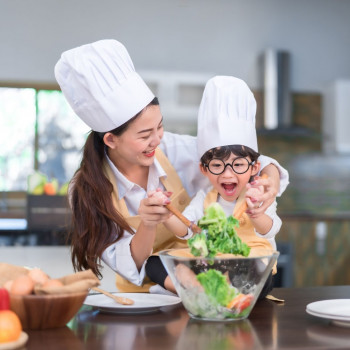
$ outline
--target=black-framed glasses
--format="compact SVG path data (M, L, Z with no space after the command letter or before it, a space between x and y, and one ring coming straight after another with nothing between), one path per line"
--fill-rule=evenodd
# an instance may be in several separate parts
M226 164L220 159L215 159L215 158L209 161L209 163L203 166L207 167L210 172L215 175L219 175L223 173L226 169L227 166L230 166L235 173L239 174L243 174L247 172L250 166L254 164L254 162L249 162L249 160L243 157L238 157L234 159L233 159L232 163L226 163Z

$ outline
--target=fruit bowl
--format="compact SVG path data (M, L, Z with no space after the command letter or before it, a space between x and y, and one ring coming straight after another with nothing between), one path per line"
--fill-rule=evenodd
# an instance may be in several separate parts
M55 279L50 278L46 273L39 268L29 268L0 262L0 287L7 289L10 301L7 307L16 313L21 322L23 329L41 329L56 328L65 326L81 308L90 289L99 285L99 280L91 270L81 271Z
M10 307L18 316L22 324L23 329L45 329L62 327L66 325L81 308L88 293L88 291L84 292L80 292L63 294L39 295L10 295Z
M279 255L277 251L261 249L252 249L248 257L237 256L230 254L222 254L212 258L193 257L187 249L178 249L176 250L165 250L159 253L160 258L167 271L186 310L192 318L211 321L230 321L246 319L252 310L268 277Z

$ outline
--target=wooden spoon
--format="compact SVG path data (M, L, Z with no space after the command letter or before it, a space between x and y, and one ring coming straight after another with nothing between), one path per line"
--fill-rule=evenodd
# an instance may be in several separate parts
M134 304L134 301L131 299L124 297L120 297L103 290L97 287L94 287L91 289L97 292L101 293L111 298L117 302L118 303L124 305L130 305Z
M189 220L175 207L171 204L167 204L166 207L167 209L173 213L176 217L180 219L180 221L184 223L186 226L190 228L192 232L196 233L200 233L201 232L201 228Z

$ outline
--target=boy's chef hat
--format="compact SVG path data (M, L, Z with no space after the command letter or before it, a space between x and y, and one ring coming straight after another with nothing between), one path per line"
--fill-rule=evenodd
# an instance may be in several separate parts
M143 80L136 72L131 59L125 47L119 42L115 40L103 40L78 47L64 52L55 67L55 75L64 95L76 114L90 127L95 131L105 132L115 129L133 117L152 101L154 96Z
M208 81L205 87L199 110L198 121L197 144L199 157L209 150L216 147L230 145L244 145L249 147L256 151L258 150L255 126L256 102L252 92L244 81L235 77L225 76L216 76Z

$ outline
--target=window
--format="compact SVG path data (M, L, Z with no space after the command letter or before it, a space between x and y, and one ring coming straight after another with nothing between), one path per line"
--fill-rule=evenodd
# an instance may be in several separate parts
M65 100L61 92L56 90L40 90L32 88L12 88L0 87L0 136L1 140L0 155L0 191L27 191L27 176L35 170L39 170L50 178L57 178L60 184L70 180L79 165L81 153L89 128L76 116Z

